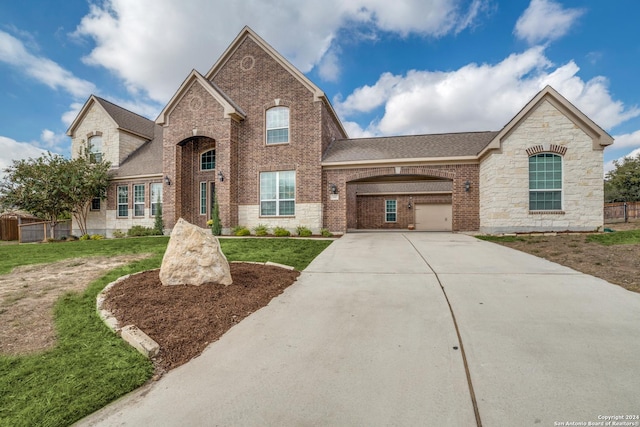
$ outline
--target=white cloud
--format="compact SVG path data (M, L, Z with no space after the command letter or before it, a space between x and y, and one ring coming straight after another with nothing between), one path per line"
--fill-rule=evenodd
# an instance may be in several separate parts
M50 59L30 53L22 42L16 38L5 32L0 30L0 60L17 68L43 84L53 89L61 89L66 91L75 97L86 97L95 90L95 86L90 82L76 77L69 71L65 69Z
M358 88L344 100L334 99L337 111L343 117L348 119L355 114L369 112L384 105L384 112L381 119L370 124L367 131L377 135L387 135L492 130L500 129L539 91L548 84L552 86L601 126L611 128L633 117L640 116L640 110L636 107L626 107L622 102L613 100L609 92L606 79L597 77L585 82L577 74L579 67L572 61L555 68L544 53L544 48L537 46L519 54L513 54L497 64L469 64L457 70L448 72L413 70L404 75L382 74L374 85Z
M340 68L338 55L335 50L331 50L325 54L321 60L320 64L318 66L318 73L321 78L326 81L334 82L338 81L340 73Z
M519 38L523 39L532 44L559 39L567 33L575 22L579 18L586 12L582 9L574 8L563 8L562 5L551 0L531 0L530 5L520 17L517 22L513 33Z
M127 88L133 94L145 91L155 101L165 103L193 67L205 73L245 24L249 25L304 73L321 63L323 78L336 78L339 68L336 47L338 31L357 32L364 25L371 26L373 32L388 31L404 36L411 33L434 37L461 31L474 23L489 0L368 0L326 0L322 2L304 2L290 0L227 2L207 0L194 0L187 2L176 2L172 0L107 0L91 5L90 13L84 17L74 33L78 37L92 38L96 46L85 59L86 63L107 68L124 80ZM219 14L224 9L224 20Z
M627 134L623 134L614 136L614 143L613 147L617 149L618 148L636 147L640 147L640 130Z
M64 133L60 134L56 134L56 133L48 129L44 129L41 133L41 137L40 138L42 142L47 148L52 149L57 147L61 143L67 141L67 137Z
M13 160L17 160L31 158L36 158L46 153L46 150L39 148L32 144L23 142L18 142L13 139L2 136L0 136L0 175L2 175L4 170L5 169L13 164Z

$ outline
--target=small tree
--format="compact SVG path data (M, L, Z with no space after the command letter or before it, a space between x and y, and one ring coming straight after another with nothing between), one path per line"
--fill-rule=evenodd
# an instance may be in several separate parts
M70 210L77 223L82 235L87 234L87 218L92 199L97 197L103 199L105 198L110 179L109 175L110 163L106 162L93 163L88 156L84 156L68 161L66 174L69 178L66 194Z
M640 153L634 157L625 157L620 161L614 161L615 169L606 173L605 184L605 201L640 201Z
M162 214L162 203L160 202L159 197L158 197L156 201L157 209L155 216L154 226L154 230L157 235L163 235L164 233L164 224Z
M222 234L222 226L220 218L219 210L219 206L216 194L214 192L214 199L212 213L212 224L211 226L212 234L218 236Z

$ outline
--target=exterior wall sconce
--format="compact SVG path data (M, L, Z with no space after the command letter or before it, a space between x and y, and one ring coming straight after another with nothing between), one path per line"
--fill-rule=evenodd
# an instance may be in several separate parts
M337 194L338 192L337 186L334 184L329 184L331 194Z
M167 176L165 176L164 179L165 184L168 186L172 185L171 184L171 181L169 177Z
M470 190L470 181L467 180L464 184L464 186L465 192L469 192Z
M412 209L413 205L412 204L412 195L411 197L410 195L409 200L407 207L408 209Z
M224 181L224 176L222 172L220 170L217 175L219 181L222 182Z

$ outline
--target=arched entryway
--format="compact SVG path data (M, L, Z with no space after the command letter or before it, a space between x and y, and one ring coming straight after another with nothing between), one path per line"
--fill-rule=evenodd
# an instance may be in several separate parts
M207 227L207 222L211 217L216 187L217 170L216 153L216 143L214 139L202 136L198 136L182 140L178 145L178 153L180 161L178 163L180 169L176 171L176 177L180 186L178 190L179 209L176 217L181 217L193 224L203 227Z
M452 193L453 181L442 177L427 175L399 174L366 177L351 181L347 185L352 200L348 228L353 229L414 229L424 231L452 231Z

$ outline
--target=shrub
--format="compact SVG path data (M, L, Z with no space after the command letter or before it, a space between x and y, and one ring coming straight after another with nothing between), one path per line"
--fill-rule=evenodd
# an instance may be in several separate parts
M305 226L299 226L296 228L296 232L298 236L303 237L308 237L312 235L312 231L308 228Z
M246 236L251 234L249 229L244 226L235 226L232 231L233 235L238 236Z
M211 221L212 219L211 230L213 235L218 236L222 235L222 227L219 210L219 205L216 192L214 194L214 200L212 212L212 216Z
M82 241L88 240L90 239L90 235L89 234L85 234L83 235L78 239Z
M154 225L153 229L155 235L164 235L164 225L162 213L162 204L158 202L158 206L154 221Z
M333 237L333 235L328 229L324 228L322 229L321 230L321 235L324 237Z
M95 235L91 235L90 238L92 240L101 240L105 238L103 235L99 234L93 234Z
M253 230L254 230L256 236L265 236L268 234L268 230L267 226L262 224L258 224Z
M155 235L155 230L149 227L145 227L140 225L136 225L132 227L127 231L127 236L131 237L135 237L148 236Z
M114 230L112 234L114 238L124 238L126 235L127 234L117 229L115 230Z
M290 232L288 230L278 226L274 228L274 235L277 237L285 237L290 236Z

